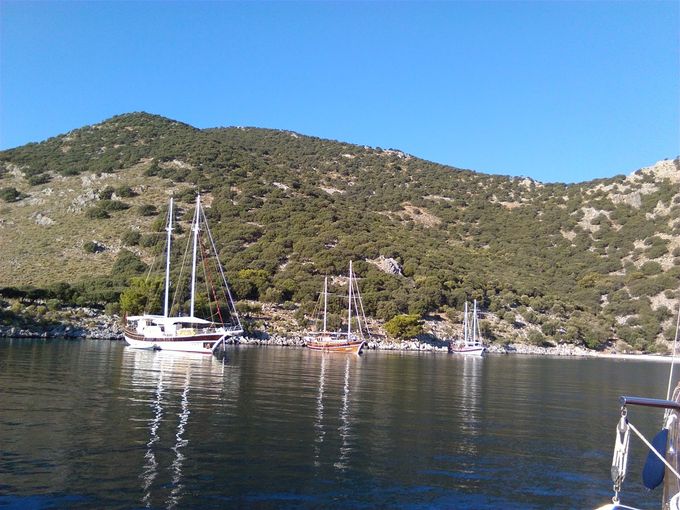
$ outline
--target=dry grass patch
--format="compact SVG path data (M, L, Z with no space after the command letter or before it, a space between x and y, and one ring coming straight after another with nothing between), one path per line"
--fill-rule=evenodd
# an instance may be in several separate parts
M138 212L139 205L152 204L160 209L166 204L171 193L186 189L189 185L171 185L167 180L144 175L145 165L138 165L114 174L85 174L69 177L57 177L43 185L30 187L20 175L13 175L3 181L30 196L20 201L3 205L0 227L0 243L3 255L0 259L0 286L25 285L46 286L59 281L72 282L81 275L100 276L108 274L121 247L121 234L132 228L147 232L156 218L141 216ZM97 192L108 185L132 187L138 196L122 199L131 207L127 210L111 212L109 219L89 219L84 212L98 203ZM86 253L82 245L93 240L107 248L101 253ZM138 249L144 259L148 260L151 254Z

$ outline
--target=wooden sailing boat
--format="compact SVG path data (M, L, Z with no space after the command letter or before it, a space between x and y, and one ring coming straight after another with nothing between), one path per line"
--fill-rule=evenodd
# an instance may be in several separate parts
M163 315L147 314L127 317L124 329L124 339L131 348L207 353L213 353L230 337L241 335L243 331L214 243L200 200L200 194L196 200L196 207L192 224L192 260L189 316L170 316L170 258L173 224L173 201L171 197L166 230L167 235L164 307ZM205 250L213 253L217 268L220 294L212 283L212 277L206 275L206 285L209 291L208 302L214 302L216 307L210 306L210 318L197 317L195 313L198 252L199 244L201 248L201 254L205 257ZM220 307L220 301L224 303L225 307ZM203 257L204 269L207 265ZM199 241L206 241L205 245Z
M474 300L472 316L472 320L470 324L468 309L468 302L465 303L465 308L463 324L463 337L449 343L449 352L454 353L470 355L482 355L486 350L482 340L477 313L477 301Z
M347 331L329 332L327 328L328 294L328 278L324 278L324 289L321 297L323 301L323 330L311 332L305 337L306 345L309 349L338 352L346 352L360 354L366 342L364 330L368 333L363 305L352 267L352 263L350 260L348 285ZM354 332L352 329L353 311L358 326Z

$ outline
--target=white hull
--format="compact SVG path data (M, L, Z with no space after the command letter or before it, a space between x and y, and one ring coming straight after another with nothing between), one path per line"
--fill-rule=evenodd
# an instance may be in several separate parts
M212 354L214 350L222 340L196 340L186 339L176 340L172 339L164 340L160 339L146 340L139 340L132 338L124 334L125 342L132 348L136 349L157 350L161 350L181 352L190 352L206 354Z
M477 356L482 356L486 349L482 346L478 347L466 346L458 347L452 346L450 350L451 353L468 355Z

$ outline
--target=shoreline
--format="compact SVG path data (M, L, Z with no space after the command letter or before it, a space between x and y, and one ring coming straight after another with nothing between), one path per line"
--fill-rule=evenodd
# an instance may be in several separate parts
M103 315L92 309L83 309L85 314L79 316L73 316L66 322L30 327L8 326L0 325L0 338L40 338L44 339L57 338L123 341L122 328L119 317ZM547 347L516 343L500 344L493 343L487 345L487 353L509 355L514 354L540 356L607 358L618 360L630 360L664 362L672 362L673 356L643 353L602 352L571 344L560 344L556 346ZM427 335L420 338L405 340L374 340L367 342L366 349L370 350L433 353L448 353L448 341ZM287 335L270 334L263 332L259 332L252 336L230 339L227 343L235 345L278 346L304 347L305 343L300 332Z
M487 353L492 354L538 356L565 357L576 358L581 357L623 360L630 360L664 362L671 362L674 357L665 355L638 353L601 352L569 344L563 344L553 347L543 347L524 344L511 344L506 345L494 344L487 345ZM367 351L387 351L444 354L449 354L446 342L442 340L437 341L443 345L434 345L429 341L409 340L400 341L368 342L366 347ZM285 337L280 335L267 338L242 337L237 340L232 340L228 343L234 345L292 347L304 347L304 343L300 336Z
M487 347L487 353L493 355L511 355L547 357L609 359L620 361L646 361L668 363L673 361L673 356L641 353L637 354L593 351L577 346L540 347L522 344L509 344L505 346L493 344ZM369 351L398 352L420 354L450 354L447 348L434 348L425 343L414 341L405 341L408 345L398 345L398 342L390 342L386 344L378 342L370 342L365 350ZM228 341L227 345L250 347L283 347L304 348L305 344L296 339L279 337L275 340L249 337L241 337L241 339ZM71 340L86 340L120 342L125 342L120 336L110 337L79 335L57 335L51 336L35 334L19 336L11 336L0 334L0 340L20 340L37 339L48 340L58 338L63 338ZM451 354L457 356L465 356L460 354Z

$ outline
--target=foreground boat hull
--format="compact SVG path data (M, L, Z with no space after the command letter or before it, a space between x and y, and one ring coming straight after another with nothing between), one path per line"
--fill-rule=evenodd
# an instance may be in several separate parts
M127 328L124 332L124 338L126 342L131 348L151 350L162 350L182 352L191 352L207 354L212 354L217 343L223 339L225 335L220 333L188 336L160 338L147 338L142 335L130 332Z
M311 341L306 344L306 347L313 350L318 350L332 352L339 352L360 354L365 344L365 341L345 342L342 343L329 341L328 342L320 341Z

